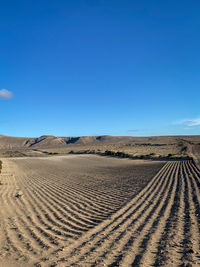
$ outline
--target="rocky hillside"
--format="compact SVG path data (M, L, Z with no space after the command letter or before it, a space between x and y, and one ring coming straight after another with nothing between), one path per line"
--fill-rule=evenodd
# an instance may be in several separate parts
M94 136L72 137L65 137L47 136L43 136L35 138L17 137L12 137L8 136L0 135L0 149L8 149L39 148L64 147L69 145L72 144L98 144L103 143L101 144L111 143L126 142L133 141L134 137L102 136Z

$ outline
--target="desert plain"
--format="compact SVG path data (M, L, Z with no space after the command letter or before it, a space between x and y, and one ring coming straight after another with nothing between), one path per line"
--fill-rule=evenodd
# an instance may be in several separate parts
M19 138L0 136L0 267L59 266L181 266L200 266L200 171L199 167L200 151L200 136L136 137L117 137L107 136L85 137L64 137L44 136L37 138Z

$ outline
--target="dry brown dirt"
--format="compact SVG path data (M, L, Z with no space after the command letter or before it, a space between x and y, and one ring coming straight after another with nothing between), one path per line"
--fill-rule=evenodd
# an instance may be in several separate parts
M200 266L200 171L192 161L173 161L167 162L132 160L103 157L92 155L70 155L66 156L27 158L3 158L0 180L0 267L23 266L126 266Z
M71 137L42 136L37 138L19 137L12 137L0 135L0 157L10 157L27 155L28 156L39 156L43 154L65 154L71 151L76 152L83 152L104 153L105 151L120 152L136 157L142 156L150 158L161 158L159 157L170 158L185 157L189 155L188 150L188 146L200 147L200 136L171 136L143 137L121 136L93 136Z

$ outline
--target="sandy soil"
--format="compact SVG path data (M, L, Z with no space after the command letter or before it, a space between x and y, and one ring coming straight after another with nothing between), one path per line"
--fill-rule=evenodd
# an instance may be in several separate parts
M71 137L42 136L37 138L15 137L4 136L0 135L0 157L8 157L39 156L43 156L55 154L66 154L72 151L75 153L86 152L99 154L108 151L115 152L121 152L133 157L154 158L174 158L172 159L181 158L185 158L190 155L188 148L191 145L198 148L200 145L200 136L170 136L146 137L116 136L93 136ZM200 152L198 152L198 156L200 159Z
M72 156L44 158L24 158L2 159L3 167L0 176L0 262L0 266L123 266L200 266L200 171L192 161L174 161L168 162L136 161L125 159L109 158L90 155L72 155Z

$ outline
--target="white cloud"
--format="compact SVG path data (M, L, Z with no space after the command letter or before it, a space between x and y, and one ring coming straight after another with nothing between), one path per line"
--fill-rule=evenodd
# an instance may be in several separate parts
M183 121L183 124L190 127L196 126L200 126L200 118L195 118L197 119L192 119Z
M0 92L0 99L11 99L13 97L13 93L12 92L7 90L8 89L1 89Z
M172 124L179 125L183 125L189 127L193 127L200 126L200 116L199 118L191 119L187 119L175 122Z

